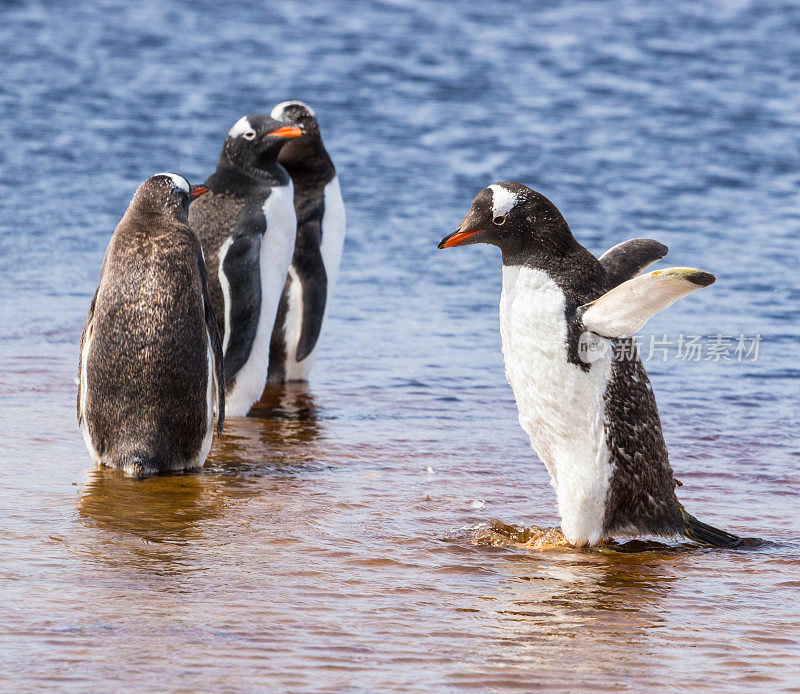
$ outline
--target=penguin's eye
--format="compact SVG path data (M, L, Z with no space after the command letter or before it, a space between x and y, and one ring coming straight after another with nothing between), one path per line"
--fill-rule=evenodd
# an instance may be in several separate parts
M496 226L501 226L505 223L506 219L505 215L501 216L500 216L493 218L493 224L498 225Z
M251 130L244 133L243 136L246 140L253 140L257 134L253 131Z

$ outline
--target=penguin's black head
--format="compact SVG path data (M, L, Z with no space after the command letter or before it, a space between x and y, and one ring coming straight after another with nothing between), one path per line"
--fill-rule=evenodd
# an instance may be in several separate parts
M316 115L310 106L300 101L285 101L274 107L270 115L285 124L300 127L308 134L304 137L294 140L281 149L278 159L279 163L288 171L294 180L296 188L309 180L330 180L335 173L335 169L323 143Z
M319 136L319 126L313 109L302 101L295 100L293 101L284 101L273 108L270 114L272 118L285 124L297 126L301 128L310 136Z
M169 212L179 212L180 217L186 216L191 202L209 190L203 185L191 186L187 179L178 173L164 172L155 174L142 183L137 190L136 197L142 204L149 204L153 206L166 208Z
M474 199L468 213L455 232L445 237L438 245L440 249L477 243L487 243L499 247L503 253L504 259L536 251L563 253L576 244L567 224L555 205L542 195L519 183L513 182L500 182L483 189Z
M254 114L240 118L230 130L223 146L221 160L227 163L231 163L245 170L267 169L275 164L281 148L292 139L303 136L306 131L295 125L287 125L264 114Z

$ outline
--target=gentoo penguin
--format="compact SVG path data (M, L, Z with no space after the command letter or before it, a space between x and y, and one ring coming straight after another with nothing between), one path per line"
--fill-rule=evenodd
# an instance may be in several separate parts
M562 530L568 541L577 546L594 545L607 538L622 535L684 536L711 546L733 546L740 538L697 521L678 501L655 399L646 373L630 338L649 318L683 296L716 281L712 274L691 268L669 268L634 277L614 286L620 275L635 274L637 265L648 265L650 253L616 248L607 259L609 270L575 240L564 218L550 200L519 183L503 182L480 191L457 231L441 240L439 249L482 242L498 246L502 253L503 278L500 305L500 329L507 376L517 402L520 422L548 471L557 496Z
M244 416L261 395L267 380L270 339L280 299L295 246L296 225L291 178L277 160L281 148L292 139L305 134L298 126L288 126L268 116L257 114L241 118L230 130L224 143L215 173L204 183L210 191L192 205L189 216L190 225L200 236L208 265L210 294L222 335L225 366L227 413L233 416Z
M118 468L133 476L201 467L210 448L216 414L218 435L222 428L225 413L221 339L207 289L206 271L200 241L188 224L187 215L190 199L206 192L202 185L192 189L184 177L171 173L156 174L140 185L112 237L103 260L99 285L91 302L80 343L77 413L87 447L95 463Z
M268 381L272 383L306 380L313 364L326 310L336 283L345 235L345 211L336 170L323 142L314 110L301 101L286 101L276 106L271 113L272 117L287 124L302 127L307 136L288 143L280 152L278 160L291 176L294 186L294 205L297 218L297 235L293 259L289 269L271 339Z

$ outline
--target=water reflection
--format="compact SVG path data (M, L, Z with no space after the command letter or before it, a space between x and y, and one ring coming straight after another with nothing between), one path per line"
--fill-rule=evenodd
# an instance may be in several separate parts
M205 468L206 472L221 473L263 471L268 468L283 470L287 468L300 467L304 468L322 466L319 461L320 451L317 445L323 437L324 429L313 395L305 383L292 383L283 385L267 385L261 398L247 418L232 418L226 421L224 435L215 441Z
M103 539L107 550L96 554L95 558L112 563L121 562L168 572L183 570L196 565L190 558L202 545L219 541L219 527L204 538L204 531L214 521L223 526L230 522L224 515L232 504L264 495L277 500L297 483L293 478L316 466L325 466L317 461L317 443L322 431L313 397L304 383L268 388L251 417L228 420L222 437L216 440L204 469L193 473L161 475L139 480L126 477L120 471L104 468L87 471L88 480L78 504L80 516L103 529L127 535L123 542L111 536Z
M175 574L192 568L190 544L201 536L204 522L219 516L224 510L224 497L215 478L198 474L170 475L156 476L141 480L132 479L123 475L120 471L101 468L87 472L88 480L79 501L78 509L81 517L107 532L98 538L100 545L92 543L88 551L93 561L121 569L125 567L145 568L156 573Z
M519 683L513 663L540 668L543 678L552 677L552 685L563 684L563 672L569 670L576 686L614 686L604 679L607 671L630 668L630 672L645 681L659 669L658 647L650 638L651 631L664 624L662 606L677 579L670 572L679 555L665 551L624 554L613 551L562 551L539 554L532 553L507 555L508 562L499 564L508 578L499 584L501 592L490 598L489 628L496 648L480 669L487 680L505 684Z
M249 416L254 417L306 423L310 426L309 431L315 431L312 425L319 420L319 412L313 395L307 382L292 382L284 384L267 384L260 399L252 408Z
M81 516L95 521L102 527L135 535L148 542L183 542L196 535L198 522L220 514L221 508L220 498L210 478L195 474L154 476L143 480L132 479L115 470L100 468L88 472L88 481L79 502L79 511Z
M559 555L550 554L545 558L530 556L521 558L504 565L504 571L512 579L505 583L505 595L501 598L503 605L496 613L503 616L505 626L519 635L574 638L588 629L594 633L612 630L622 633L634 633L660 622L658 608L674 579L663 571L663 564L673 565L678 555L663 553L621 554L614 552L595 552L565 551Z

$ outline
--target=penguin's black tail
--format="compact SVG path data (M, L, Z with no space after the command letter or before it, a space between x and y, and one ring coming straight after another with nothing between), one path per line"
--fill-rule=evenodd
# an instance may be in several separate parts
M685 536L699 543L714 547L727 548L736 547L742 544L744 540L737 536L704 523L700 521L687 512L681 506L681 512L684 522L684 532Z

